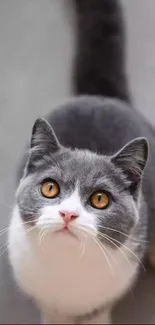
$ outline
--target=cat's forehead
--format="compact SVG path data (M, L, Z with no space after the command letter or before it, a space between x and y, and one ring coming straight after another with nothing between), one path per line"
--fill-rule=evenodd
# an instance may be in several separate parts
M88 169L94 166L94 168L96 164L102 166L104 165L105 160L102 155L102 157L96 154L91 152L88 150L70 150L64 154L61 154L57 156L57 159L60 164L61 165L65 167L70 167L74 165L77 168L81 168L81 166L82 166Z
M73 176L73 174L83 177L85 176L89 177L90 176L101 176L106 170L106 172L110 171L110 163L109 165L108 160L106 157L100 156L94 153L92 153L87 150L76 150L72 151L68 151L67 153L58 155L55 160L56 164L60 167L60 169Z

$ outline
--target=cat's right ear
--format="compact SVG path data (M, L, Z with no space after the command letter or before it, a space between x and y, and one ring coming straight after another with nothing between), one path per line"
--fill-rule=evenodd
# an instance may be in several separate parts
M40 162L43 161L44 157L48 157L50 153L51 154L54 153L59 150L60 150L61 146L51 126L46 120L42 118L38 118L35 122L32 129L32 133L30 142L29 155L28 161L26 167L27 172L29 172L39 165Z
M38 118L35 122L32 129L32 133L30 146L31 148L35 148L36 151L37 147L40 151L41 147L43 150L49 148L53 152L59 149L60 147L60 146L59 142L56 136L54 131L51 126L46 120L42 118Z

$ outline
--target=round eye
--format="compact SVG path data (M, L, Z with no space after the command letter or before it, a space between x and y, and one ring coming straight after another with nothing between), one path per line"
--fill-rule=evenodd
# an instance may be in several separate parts
M55 198L57 195L58 197L58 195L60 191L59 185L57 184L58 183L52 180L46 180L42 183L41 188L41 192L44 197L49 198Z
M104 209L108 207L110 201L110 197L109 196L106 192L99 191L94 193L93 193L90 199L91 205L95 208L100 209Z

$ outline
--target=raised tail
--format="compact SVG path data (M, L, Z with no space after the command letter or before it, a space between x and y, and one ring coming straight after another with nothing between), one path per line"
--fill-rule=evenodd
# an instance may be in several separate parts
M77 41L76 54L73 69L73 88L74 94L81 95L79 94L100 95L115 98L127 101L130 99L126 75L125 58L125 42L124 27L121 7L119 1L115 0L73 0L75 5L77 24Z

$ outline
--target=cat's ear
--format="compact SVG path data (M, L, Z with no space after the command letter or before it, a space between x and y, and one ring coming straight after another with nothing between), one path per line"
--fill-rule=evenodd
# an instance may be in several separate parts
M32 133L30 142L29 155L26 167L25 172L30 172L46 159L49 155L50 154L54 153L60 150L61 146L51 126L46 120L42 118L38 118L35 122L32 129Z
M137 138L131 141L112 157L111 160L115 165L117 167L122 170L123 173L125 174L127 179L131 185L131 191L134 192L137 188L142 177L144 169L146 165L148 157L148 141L144 138Z
M48 148L54 152L58 150L60 147L60 146L59 142L56 136L54 131L51 126L46 120L42 118L38 118L35 122L32 129L32 133L30 145L31 148L35 148L37 151L37 147L40 151L41 147L43 150Z

